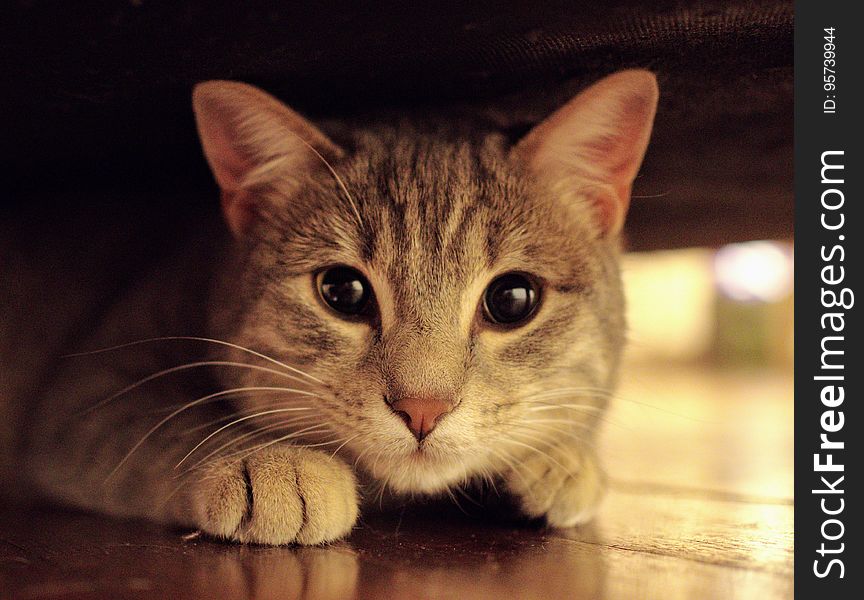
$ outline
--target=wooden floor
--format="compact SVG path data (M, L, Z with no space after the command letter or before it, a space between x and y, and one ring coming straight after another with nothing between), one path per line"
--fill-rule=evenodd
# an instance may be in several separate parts
M441 598L633 599L792 598L792 537L792 374L758 371L721 371L692 367L631 366L607 424L602 443L613 486L598 520L589 527L557 532L487 520L465 503L467 515L454 508L421 510L364 518L348 541L325 548L300 549L243 547L193 539L146 524L108 521L92 516L45 509L0 509L0 598L256 598L260 599Z

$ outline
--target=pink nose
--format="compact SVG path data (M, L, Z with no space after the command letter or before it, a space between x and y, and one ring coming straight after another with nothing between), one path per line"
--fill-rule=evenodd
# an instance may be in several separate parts
M452 407L450 403L436 397L407 397L396 400L390 404L393 411L403 419L408 427L417 439L421 441L429 434L436 425L438 420L450 411Z

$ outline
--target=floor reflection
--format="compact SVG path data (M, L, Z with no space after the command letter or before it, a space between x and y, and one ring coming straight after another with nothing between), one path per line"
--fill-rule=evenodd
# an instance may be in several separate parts
M358 576L360 569L357 553L346 543L340 543L324 548L222 548L207 561L194 560L194 576L195 596L202 598L247 598L259 600L304 599L339 600L356 597L358 589ZM207 542L196 543L196 551L208 553Z
M401 527L393 527L393 518L379 517L382 521L364 522L351 539L364 558L360 576L360 597L377 598L573 598L602 598L606 569L603 558L597 550L596 532L593 527L573 530L571 540L547 535L542 528L522 523L496 521L476 515L455 515L452 507L439 505L411 511L401 516Z
M241 547L200 538L184 539L180 532L170 532L142 522L107 522L99 516L45 509L1 513L4 519L17 515L17 522L5 521L4 544L0 544L0 585L20 598L68 596L93 598L144 597L203 598L343 600L353 598L581 598L602 598L606 568L592 528L576 531L568 539L550 536L541 528L530 524L494 521L480 514L466 515L448 505L435 505L365 518L349 540L321 548L291 548Z

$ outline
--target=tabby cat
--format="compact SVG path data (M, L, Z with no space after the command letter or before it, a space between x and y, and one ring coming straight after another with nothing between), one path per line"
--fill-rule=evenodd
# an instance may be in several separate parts
M210 81L195 86L192 102L204 153L221 191L222 221L184 231L180 251L157 257L138 280L114 294L88 298L85 283L54 267L44 309L27 290L45 286L46 276L24 261L9 260L3 269L3 315L0 327L0 417L15 428L2 436L5 472L32 493L84 509L192 527L223 539L266 544L319 544L348 535L362 505L384 495L403 498L439 495L480 480L511 496L526 516L542 518L556 528L588 521L602 496L604 477L594 450L594 435L616 381L625 328L618 263L619 239L633 183L648 143L658 95L655 76L633 69L613 74L586 89L515 143L500 132L460 118L399 118L314 125L269 95L242 82ZM49 323L72 323L61 337ZM10 257L17 247L2 240Z

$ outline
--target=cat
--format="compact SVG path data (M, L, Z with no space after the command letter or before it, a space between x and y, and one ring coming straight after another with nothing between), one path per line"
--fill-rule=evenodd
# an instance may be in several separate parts
M29 492L80 508L194 528L217 538L259 544L320 544L348 536L363 506L386 492L398 498L440 495L479 479L510 495L524 515L566 528L590 520L604 492L604 475L593 445L597 428L615 385L626 330L617 254L632 184L648 144L658 97L656 77L648 71L627 69L594 83L514 143L499 131L455 118L397 118L352 125L333 122L314 125L265 92L240 82L208 81L194 87L193 108L203 151L221 192L221 223L195 223L175 240L180 251L156 251L171 235L148 246L147 269L113 296L53 265L50 309L29 299L48 276L33 266L38 256L4 266L4 315L0 329L0 411L15 428L3 435L5 472ZM49 323L77 323L55 335ZM46 249L42 256L58 262L64 253ZM4 254L14 256L17 248L6 236ZM110 252L124 253L119 237Z

